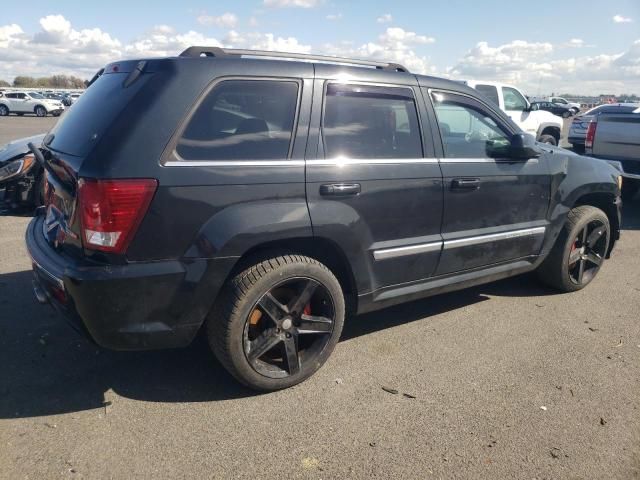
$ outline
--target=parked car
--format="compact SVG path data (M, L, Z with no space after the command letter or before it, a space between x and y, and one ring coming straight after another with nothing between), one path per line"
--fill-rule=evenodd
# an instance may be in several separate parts
M45 94L41 94L46 98L56 100L62 102L63 98L64 98L63 95L55 93L43 93Z
M578 152L584 152L586 135L589 124L593 118L603 113L627 114L632 113L640 107L640 103L620 103L616 104L604 104L593 108L581 115L575 117L571 124L568 135L568 142L572 144L574 150Z
M549 112L537 110L536 105L532 106L523 93L514 86L495 82L466 80L462 82L473 88L500 107L522 130L536 137L538 141L553 145L559 145L562 127L562 122Z
M16 140L0 147L0 204L12 208L19 208L23 207L30 208L38 207L44 203L43 193L44 179L43 169L36 161L28 146L29 142L38 145L43 141L44 134Z
M45 117L49 114L54 116L58 116L65 110L62 102L52 99L48 99L38 93L32 92L7 92L0 100L0 116L6 116L11 113L15 113L22 116L26 113L33 113L39 117Z
M571 102L566 99L562 97L549 97L550 102L555 104L564 106L572 110L574 115L581 111L581 104L576 102Z
M630 200L640 191L640 105L632 113L610 112L602 112L593 116L588 126L585 143L585 154L613 163L622 173L624 178L623 183L622 195L625 200Z
M606 163L534 141L494 104L473 89L451 80L411 74L402 65L309 55L191 47L178 57L119 62L109 65L82 98L32 151L47 169L46 214L35 217L27 229L26 244L34 269L34 293L41 302L50 302L63 311L77 328L103 347L132 350L186 346L203 330L217 358L238 380L252 388L266 391L289 387L306 379L325 363L339 339L346 313L361 313L534 270L544 282L565 293L582 289L595 277L614 246L620 227L619 171Z
M63 98L63 102L65 106L70 106L74 104L79 98L82 95L78 93L67 93Z
M537 109L549 112L557 116L564 118L570 118L573 114L573 110L567 107L560 104L556 104L551 102L534 102L530 104L534 110L537 105Z

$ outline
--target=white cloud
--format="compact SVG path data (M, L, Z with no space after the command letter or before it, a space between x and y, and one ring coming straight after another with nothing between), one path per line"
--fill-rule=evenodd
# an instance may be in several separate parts
M338 13L336 14L330 14L325 17L327 20L332 21L337 21L342 19L343 17L342 13Z
M631 18L622 16L618 14L613 17L613 22L616 23L630 23L634 21Z
M198 23L205 26L213 26L225 28L234 28L238 22L238 18L234 13L226 12L221 15L217 16L213 16L205 14L200 14L197 18Z
M275 8L287 8L291 7L304 8L313 8L321 4L323 0L263 0L263 4L268 7Z
M322 48L323 52L332 55L392 62L402 64L414 73L434 73L434 68L429 63L426 57L420 55L414 51L412 47L429 44L435 42L435 38L417 34L400 28L387 28L385 32L378 37L377 41L368 42L356 47L352 43L346 42L335 44L325 44Z
M154 29L124 47L121 57L130 58L150 57L159 56L171 56L179 54L182 50L194 45L214 46L221 47L224 45L217 39L212 37L208 37L199 32L191 30L185 33L176 33L172 32L168 33Z
M497 47L490 47L486 42L482 42L468 52L448 73L452 78L469 78L502 81L520 86L528 93L534 95L556 91L581 93L586 94L634 92L640 91L640 40L636 40L624 53L576 57L558 60L552 59L553 46L548 43L532 43L517 41Z
M248 23L249 27L254 28L258 26L260 24L255 16L253 16L249 18Z
M22 29L19 25L15 24L9 24L11 25L0 26L0 48L9 48L10 43L17 43L24 33Z
M313 48L309 45L300 44L296 38L292 37L277 37L270 33L265 34L252 34L249 39L253 43L249 44L251 49L277 51L293 53L310 53Z
M377 23L381 23L381 24L385 23L389 23L393 21L393 18L391 14L387 13L377 18Z
M295 37L230 28L224 36L209 36L195 30L179 32L169 25L157 25L134 40L124 43L110 34L98 28L79 29L61 15L51 15L41 18L37 32L27 34L19 24L0 25L0 78L11 81L16 75L46 76L57 74L70 74L89 79L102 65L122 59L177 55L191 45L221 46L303 53L317 53L400 63L416 73L437 73L427 55L434 38L424 34L395 27L388 27L378 36L362 43L339 41L327 44L305 44ZM528 42L518 40L495 46L483 41L473 47L447 70L440 70L441 75L457 78L471 78L503 81L520 86L530 94L570 91L578 93L623 92L640 93L640 39L621 52L581 55L589 46L581 39L574 38L556 45L545 42ZM562 54L571 58L561 58Z

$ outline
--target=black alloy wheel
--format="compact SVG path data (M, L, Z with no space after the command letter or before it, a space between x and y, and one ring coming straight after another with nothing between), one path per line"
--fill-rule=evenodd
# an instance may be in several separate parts
M325 286L310 278L291 278L275 286L261 297L246 319L243 342L245 355L249 363L256 372L270 378L281 378L297 375L307 363L314 363L330 341L335 321L335 309L331 295Z
M593 280L603 264L608 252L611 236L611 228L609 219L605 213L597 207L589 205L581 205L570 210L565 224L549 253L537 269L538 278L546 284L562 292L574 292L585 287Z
M331 270L316 259L302 255L285 254L245 260L245 267L228 280L207 319L207 337L214 354L227 371L243 384L258 391L272 391L290 387L308 379L326 362L339 340L345 317L345 299L341 284Z
M605 258L608 244L609 227L600 220L596 219L585 225L575 238L569 255L568 264L568 271L570 280L577 285L584 285L590 282L594 277L600 268Z

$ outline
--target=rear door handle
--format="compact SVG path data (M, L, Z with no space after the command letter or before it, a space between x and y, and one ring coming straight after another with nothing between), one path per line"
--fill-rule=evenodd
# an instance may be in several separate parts
M452 180L451 188L457 190L476 190L480 188L480 179L476 178L459 178Z
M356 183L352 184L345 184L341 183L339 184L324 184L320 186L320 194L323 196L343 196L356 195L361 192L361 188L360 184Z

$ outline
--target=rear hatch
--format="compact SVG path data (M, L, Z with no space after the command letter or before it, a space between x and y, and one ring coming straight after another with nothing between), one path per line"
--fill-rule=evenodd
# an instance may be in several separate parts
M95 252L83 250L81 215L78 206L79 186L86 181L82 179L82 166L109 130L117 124L127 105L140 90L150 75L146 68L146 62L128 61L108 65L101 76L93 83L45 137L41 148L47 164L45 191L46 214L43 226L43 232L48 242L55 248L74 256L87 255L95 255ZM109 158L101 158L100 163L104 162L107 171Z

